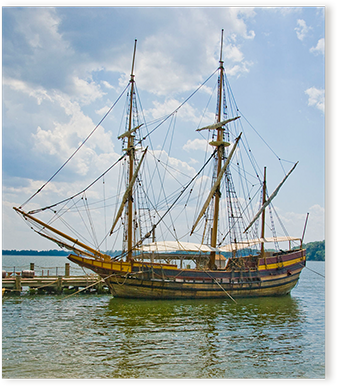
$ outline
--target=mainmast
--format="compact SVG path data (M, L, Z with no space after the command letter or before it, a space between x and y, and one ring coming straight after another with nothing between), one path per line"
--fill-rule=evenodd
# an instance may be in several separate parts
M241 136L241 134L237 137L229 154L225 158L225 148L231 144L223 139L227 124L240 118L240 116L233 117L222 121L222 101L224 97L223 93L224 75L224 70L222 57L223 41L223 31L222 29L220 57L218 92L216 123L212 124L212 125L197 129L197 131L206 130L216 130L216 140L211 140L210 145L216 147L215 168L213 176L213 185L204 205L199 214L192 228L191 234L192 234L201 218L204 214L212 199L214 204L213 213L213 222L211 226L211 236L210 245L213 250L210 254L209 265L209 269L216 269L215 265L215 261L217 242L220 196L221 198L220 188L222 177L228 175L227 168L233 156ZM224 159L225 163L222 165Z
M132 226L133 216L133 208L132 197L133 189L131 188L129 192L128 201L128 206L127 229L127 262L132 260L133 232ZM129 179L128 184L130 188L132 186L132 182L134 163L134 152L135 154L134 145L134 136L130 134L128 137L128 141L127 152L129 159ZM136 46L137 40L135 40L133 57L130 81L131 86L130 97L129 125L128 129L131 134L132 124L133 105L134 83L134 66L135 60Z
M224 70L222 57L223 41L223 34L224 30L222 28L221 40L221 44L219 66L219 72L220 70L219 79L218 104L217 119L217 123L221 123L221 112L223 88L223 84ZM211 234L211 247L215 248L217 243L218 222L219 214L220 190L220 185L215 193L214 206L214 211L213 226ZM217 172L216 177L218 178L220 174L222 166L223 152L224 152L223 137L224 130L222 126L217 128ZM209 267L212 270L215 266L215 252L211 252L210 256Z

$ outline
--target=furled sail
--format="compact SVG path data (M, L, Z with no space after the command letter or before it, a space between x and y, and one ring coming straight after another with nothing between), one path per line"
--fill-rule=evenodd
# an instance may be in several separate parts
M146 148L132 178L128 187L125 192L119 209L116 216L113 224L110 231L110 235L112 234L115 227L118 221L122 214L125 205L128 199L130 193L132 189L138 175L139 170L144 159L145 155L147 151L147 148Z
M213 196L218 188L219 188L222 178L235 151L238 143L241 137L242 132L237 138L231 151L216 180L200 212L199 215L192 228L190 235L193 233L200 220L204 214Z
M128 131L127 131L118 137L119 140L124 138L126 137L130 137L135 131L136 133L136 130L140 128L143 124L141 124L132 129Z
M200 128L195 131L210 130L215 130L219 128L220 128L228 123L237 119L241 117L240 116L236 116L238 117L230 118L228 119L211 125L201 128Z

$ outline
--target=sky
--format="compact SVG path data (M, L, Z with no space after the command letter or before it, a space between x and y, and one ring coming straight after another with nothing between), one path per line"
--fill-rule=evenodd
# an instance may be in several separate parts
M70 155L75 148L98 123L129 81L134 40L138 39L135 70L138 91L142 95L143 107L148 115L153 119L171 111L218 67L220 32L224 29L224 64L237 103L244 115L263 137L279 158L293 162L299 161L298 167L275 200L275 204L291 235L301 237L306 215L310 213L305 242L324 240L325 200L325 9L321 7L194 7L3 7L2 12L3 129L2 136L2 249L54 249L54 245L34 234L11 208L20 205L48 180ZM117 136L121 133L120 124L113 116L107 119L97 132L91 149L87 148L61 180L57 180L46 189L51 198L57 198L79 189L84 180L90 180L102 166L108 167L121 153ZM183 169L197 168L200 136L187 130L181 130L173 149L176 162ZM197 104L188 106L185 111L191 122L198 122L201 109ZM276 187L282 176L269 171L270 191Z

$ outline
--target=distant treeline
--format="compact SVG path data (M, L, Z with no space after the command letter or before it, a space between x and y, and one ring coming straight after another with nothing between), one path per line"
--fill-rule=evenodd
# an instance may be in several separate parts
M31 255L38 256L68 256L70 252L59 250L46 250L42 251L32 250L2 250L2 254L5 255L24 255L33 256ZM111 256L115 256L121 253L119 252L121 251L109 251L105 253Z
M31 250L2 250L2 254L5 255L25 255L32 256L30 255L50 256L65 256L69 255L69 253L65 251L55 250L47 250L43 251Z
M325 261L325 240L321 241L312 242L302 245L306 250L306 256L307 260L314 261ZM31 250L2 250L2 255L24 255L33 256L31 255L40 256L65 256L69 255L69 252L60 250L47 250L43 251ZM107 251L105 253L111 256L115 256L119 255L122 251Z
M307 249L306 250L306 259L312 261L325 261L325 240L321 241L319 241L307 243L308 244L303 244L303 248Z

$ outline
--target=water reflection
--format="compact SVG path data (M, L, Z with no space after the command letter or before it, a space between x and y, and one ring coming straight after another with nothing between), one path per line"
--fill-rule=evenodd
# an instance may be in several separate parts
M231 377L248 378L269 376L273 362L276 367L276 377L292 376L286 368L287 358L301 357L303 349L303 332L302 324L306 322L297 300L288 296L280 298L250 299L240 299L238 304L219 300L142 301L136 300L111 299L105 310L104 317L95 320L101 330L108 334L112 354L103 360L109 364L110 376L117 377L183 377L187 375L198 378L209 377ZM259 370L254 374L250 373L252 366L258 366Z
M199 300L155 301L115 299L107 295L80 295L62 300L55 296L32 296L8 297L3 301L2 312L3 356L3 378L228 378L324 378L324 281L318 281L309 271L298 288L294 289L291 296L277 298L239 299L237 304L227 300Z

